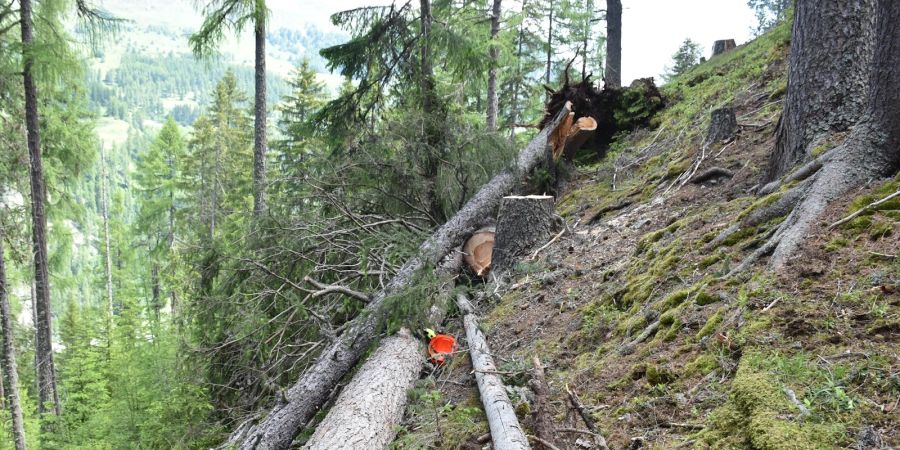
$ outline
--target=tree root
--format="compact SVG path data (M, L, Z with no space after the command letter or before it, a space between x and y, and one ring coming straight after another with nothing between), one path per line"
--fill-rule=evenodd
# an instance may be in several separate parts
M731 271L728 278L744 271L765 255L772 254L768 264L771 270L781 270L795 254L805 240L810 229L824 211L833 201L872 180L895 174L897 168L889 152L874 150L884 148L883 134L864 123L858 126L846 141L802 168L796 172L807 171L805 167L812 167L819 161L820 167L809 173L814 175L786 195L792 197L799 191L800 195L799 200L785 219L766 242L743 260L740 265Z
M738 223L730 226L724 230L704 247L704 252L717 248L728 238L745 228L758 226L771 220L789 214L805 195L807 190L812 183L812 179L808 179L793 188L773 203L750 213L742 220Z
M789 175L781 180L775 180L763 186L757 193L759 195L767 195L778 190L783 185L795 181L803 181L815 174L828 162L837 154L838 149L844 147L840 145L835 147L809 162L805 164Z

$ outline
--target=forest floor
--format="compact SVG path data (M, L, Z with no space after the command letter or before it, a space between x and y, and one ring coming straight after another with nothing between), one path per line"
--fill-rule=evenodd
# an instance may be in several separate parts
M780 273L769 272L762 261L751 272L730 278L723 277L763 240L781 219L739 232L713 249L709 243L721 231L757 207L773 202L781 192L760 199L750 194L771 151L785 87L788 30L782 28L710 61L663 87L670 105L654 119L656 127L619 138L602 163L576 167L556 206L570 230L535 257L524 256L508 283L473 284L484 331L526 430L531 430L532 393L527 389L533 355L546 367L557 448L591 448L585 424L570 406L566 386L575 391L612 448L749 448L753 449L888 448L900 446L900 360L897 352L900 335L900 276L898 220L899 202L889 202L833 230L828 225L900 187L900 178L871 184L829 207L798 256ZM418 383L394 448L490 448L473 441L487 430L468 356L463 351ZM725 105L734 106L740 127L735 140L702 146L711 110ZM725 168L735 175L695 185L685 180L712 167ZM450 317L443 332L456 335L465 351L464 333L458 317ZM659 326L644 341L624 346L657 321Z

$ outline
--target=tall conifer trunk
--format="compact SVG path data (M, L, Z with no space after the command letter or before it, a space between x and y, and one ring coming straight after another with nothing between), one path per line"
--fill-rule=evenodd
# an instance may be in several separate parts
M497 76L499 60L499 44L497 41L500 27L501 11L501 0L493 0L491 20L491 29L489 55L490 63L488 78L487 95L487 118L486 123L488 131L496 131L497 127L497 120L499 104L497 88Z
M36 341L35 346L39 395L39 412L46 412L49 403L54 414L60 414L60 408L57 390L52 345L50 289L46 232L45 199L45 188L40 144L37 90L33 75L33 49L32 0L20 0L20 24L23 49L23 79L27 136L27 145L30 157L30 172L32 232L35 272L35 285Z
M255 101L254 110L255 114L254 133L254 158L253 179L254 201L254 216L259 217L267 210L266 189L266 157L267 149L266 126L266 44L265 5L264 0L256 0L255 37Z
M621 52L622 12L622 7L621 0L608 0L606 13L607 21L606 54L605 71L605 87L621 87Z
M2 348L2 371L0 371L0 380L4 373L8 384L9 409L12 420L12 432L16 450L25 450L25 437L23 416L21 406L17 366L13 341L11 313L8 298L8 291L6 281L2 233L0 236L0 326L2 330L3 343Z

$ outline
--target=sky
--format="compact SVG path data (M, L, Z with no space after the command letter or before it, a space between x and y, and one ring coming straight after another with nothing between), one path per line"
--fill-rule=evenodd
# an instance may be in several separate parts
M684 39L689 38L702 45L705 56L710 56L714 41L720 39L735 39L738 45L745 43L751 38L751 28L756 22L755 16L748 6L746 0L623 0L623 25L622 62L623 82L627 83L636 78L651 76L659 78ZM332 13L361 6L376 4L389 4L390 1L334 0L270 0L270 7L273 11L273 23L275 27L297 28L300 21L313 24L324 29L333 30L329 18Z

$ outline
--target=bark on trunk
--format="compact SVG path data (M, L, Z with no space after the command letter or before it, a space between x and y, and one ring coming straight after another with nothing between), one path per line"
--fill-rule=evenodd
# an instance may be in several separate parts
M554 221L554 198L550 196L509 196L502 199L499 212L492 258L493 266L498 273L508 270L515 264L516 258L524 253L530 247L546 238L552 230Z
M8 293L6 281L2 235L0 235L0 326L2 326L2 336L3 340L2 353L3 370L0 374L1 379L4 373L8 384L9 409L12 419L12 433L16 450L25 450L25 437L23 416L21 406L17 366L13 342L11 312L8 300Z
M551 70L551 61L553 46L552 48L553 42L552 38L554 15L554 1L550 0L549 5L549 16L548 27L547 42L546 63L545 84L550 84Z
M441 222L445 216L437 192L437 179L441 162L441 148L443 144L443 122L437 114L437 98L435 90L435 83L430 48L430 40L432 24L431 0L420 0L420 21L421 37L420 54L421 86L422 104L425 134L425 145L420 145L420 151L424 152L420 157L421 170L424 181L424 193L425 201L432 219L436 224Z
M795 10L789 64L788 87L783 112L776 131L776 145L763 176L762 182L767 183L778 178L799 162L809 159L817 141L823 141L829 132L846 130L858 120L865 107L868 77L873 55L874 17L873 11L875 0L865 0L850 2L838 0L797 0Z
M554 119L520 153L513 167L498 174L487 184L458 212L419 247L417 256L407 261L383 290L375 294L362 313L352 320L347 330L326 348L312 365L287 392L287 402L276 405L262 421L247 430L239 430L229 438L228 444L241 449L284 449L288 447L301 426L307 423L326 401L335 385L352 368L374 340L378 322L378 311L385 297L406 287L417 271L427 264L436 264L455 249L469 233L495 212L502 197L516 187L532 169L546 159L548 148L548 137L570 111L571 105L567 103Z
M621 87L621 57L622 7L621 0L608 0L606 16L607 20L606 55L605 74L604 78L605 82L605 87L616 88Z
M39 390L39 412L45 412L49 403L54 414L59 415L60 409L56 383L52 343L49 268L46 234L45 189L40 143L37 90L33 75L33 52L32 4L31 0L20 0L20 18L21 38L23 46L23 79L27 136L27 145L30 157L31 206L32 214L32 236L35 270L35 285L36 289L35 310L37 319L35 348L36 356L36 367Z
M737 126L736 115L734 109L730 107L726 107L713 110L711 114L711 120L706 141L708 144L716 143L733 138L737 130Z
M310 450L346 449L351 450L373 450L386 448L394 438L403 415L408 390L417 378L424 360L421 343L404 328L399 333L384 340L378 348L361 367L358 373L342 392L327 416L317 427L310 440L304 448Z
M254 216L258 218L264 214L267 208L266 191L267 180L266 175L266 159L267 149L266 126L267 117L266 102L266 30L264 13L265 5L264 0L256 0L255 37L255 100L254 111L255 115L254 130L254 163L253 172Z
M523 53L525 20L519 25L516 59L516 79L513 85L512 99L510 103L511 111L510 138L513 141L515 137L515 128L517 127L519 116L519 104L518 99L522 78L521 62ZM527 0L523 0L520 12L523 17L526 9Z
M457 305L465 314L463 319L469 351L482 402L488 421L494 450L521 450L530 448L527 438L516 417L515 410L509 399L504 385L499 376L484 335L479 328L477 317L474 313L474 309L464 294L458 294L457 299Z
M490 65L488 77L487 96L487 116L486 123L488 131L496 131L497 127L497 119L499 104L497 89L497 76L499 60L499 44L497 41L500 27L501 9L501 0L493 0L491 23L491 29L489 53Z
M875 52L869 76L868 100L863 118L855 127L834 157L815 175L807 194L783 223L776 234L777 243L769 265L776 269L783 267L806 238L809 230L827 206L833 201L869 181L894 174L900 166L900 85L900 71L895 69L900 66L900 29L896 25L900 20L900 2L889 0L878 0L876 12L877 22L875 40Z
M734 39L728 39L724 40L718 40L714 42L712 56L716 56L736 48L736 43Z
M342 391L326 417L317 427L305 448L326 450L339 448L365 450L385 448L392 442L396 434L396 427L400 424L407 400L407 392L420 373L424 358L423 345L404 328L396 336L383 340L373 354L362 366L347 387ZM434 328L443 322L449 298L455 285L454 281L462 266L462 256L457 251L436 270L441 279L442 285L428 314L428 326Z

